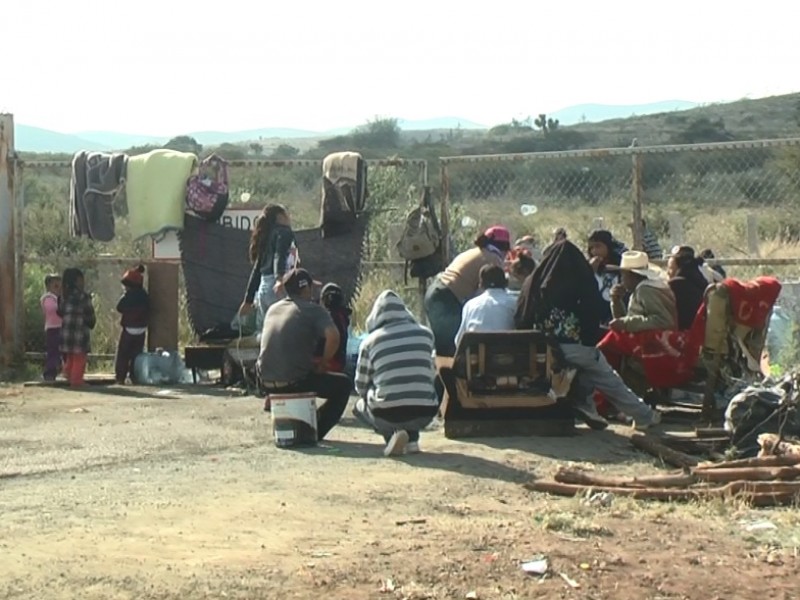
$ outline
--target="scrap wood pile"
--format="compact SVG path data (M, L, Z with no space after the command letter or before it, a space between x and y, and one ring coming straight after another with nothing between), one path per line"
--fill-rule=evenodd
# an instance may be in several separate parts
M756 506L790 505L800 501L800 442L785 441L773 434L764 434L758 438L763 451L756 457L714 463L710 462L699 463L671 473L638 477L616 477L593 473L582 469L563 467L558 470L553 481L536 481L524 485L529 490L565 496L583 495L589 492L603 492L640 499L667 501L681 501L718 498L741 498Z

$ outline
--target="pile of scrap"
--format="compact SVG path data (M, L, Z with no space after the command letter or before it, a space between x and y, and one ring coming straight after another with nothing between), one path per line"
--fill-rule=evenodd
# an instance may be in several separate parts
M571 497L590 493L602 492L639 499L666 501L681 501L720 498L740 498L755 506L790 505L800 501L800 444L766 437L762 450L771 442L773 448L778 448L782 453L714 463L708 462L696 464L671 473L638 477L616 477L597 474L581 469L562 467L556 473L553 481L536 481L524 485L529 490Z

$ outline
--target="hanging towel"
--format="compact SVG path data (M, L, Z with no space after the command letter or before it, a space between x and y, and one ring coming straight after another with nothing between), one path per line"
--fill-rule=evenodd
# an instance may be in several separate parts
M113 201L125 182L127 159L127 155L80 151L73 156L70 189L70 227L72 236L86 236L93 240L110 241L115 237L115 228L113 208Z
M142 155L130 157L128 162L126 192L128 207L129 220L132 236L135 240L148 236L158 236L170 230L181 230L183 226L187 181L197 163L197 158L194 154L162 149L158 149Z

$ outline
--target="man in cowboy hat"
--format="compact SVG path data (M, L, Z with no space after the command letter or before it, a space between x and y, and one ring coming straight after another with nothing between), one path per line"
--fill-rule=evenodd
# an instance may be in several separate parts
M611 330L632 333L651 330L677 330L677 313L675 297L664 277L662 271L650 266L647 253L638 251L623 252L619 267L615 267L621 272L621 283L613 288L610 293L613 320L608 324ZM623 299L627 293L631 294L627 308L624 304Z

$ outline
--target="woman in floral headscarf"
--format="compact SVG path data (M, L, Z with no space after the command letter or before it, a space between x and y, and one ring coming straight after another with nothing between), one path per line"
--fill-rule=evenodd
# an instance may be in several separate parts
M593 398L595 390L604 394L616 409L632 417L638 428L646 428L660 420L659 416L632 391L625 384L596 347L601 335L600 325L603 303L593 271L583 254L575 245L565 240L554 244L546 250L541 262L531 276L526 279L519 300L515 321L518 329L539 329L556 340L568 365L577 370L577 377L573 384L575 408L578 416L594 429L604 429L608 424L599 414Z

